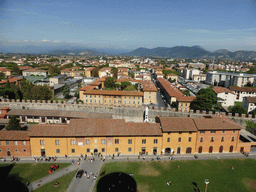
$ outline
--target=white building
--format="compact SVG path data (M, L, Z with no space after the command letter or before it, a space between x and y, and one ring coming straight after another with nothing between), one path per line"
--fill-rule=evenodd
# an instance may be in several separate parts
M216 93L217 97L222 99L222 101L218 101L222 103L222 106L234 106L235 98L236 100L236 95L230 90L223 87L215 87L217 88L213 88L213 91Z
M234 94L235 92L236 98L236 100L234 101L241 102L242 102L244 97L256 97L256 88L246 87L239 87L231 86L230 89Z
M256 97L244 97L243 100L242 107L246 109L248 114L250 112L253 111L256 107Z
M254 82L255 74L234 73L222 72L214 71L210 71L212 72L207 72L206 77L206 83L214 85L215 81L218 85L222 85L226 87L233 86L237 86L242 87L246 85L249 81L252 85Z
M186 79L193 79L194 74L195 75L199 75L200 73L201 72L197 69L189 69L185 68L187 69L183 69L183 78Z

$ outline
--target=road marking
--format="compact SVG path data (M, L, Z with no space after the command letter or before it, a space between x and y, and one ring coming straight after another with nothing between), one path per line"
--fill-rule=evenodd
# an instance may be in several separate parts
M218 159L222 159L218 156L217 157Z

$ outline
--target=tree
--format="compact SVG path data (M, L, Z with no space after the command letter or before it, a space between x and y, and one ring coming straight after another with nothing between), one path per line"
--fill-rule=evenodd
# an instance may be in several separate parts
M236 105L232 107L231 105L228 109L230 111L228 112L234 113L232 114L239 113L239 115L248 113L247 112L246 109L239 105Z
M16 65L15 65L10 69L17 75L21 75L22 73L18 66Z
M0 80L5 79L5 74L2 72L0 72Z
M49 72L52 77L55 76L59 75L60 74L60 70L57 66L53 65L49 65Z
M196 98L191 104L190 108L196 110L204 110L209 111L213 110L216 111L220 111L221 107L221 105L218 101L221 99L217 98L217 97L213 90L209 88L205 88L207 89L201 89L197 94Z
M104 83L105 87L108 88L114 89L115 87L115 83L116 83L114 78L112 77L107 77Z
M132 85L127 86L124 90L127 91L136 91L136 88Z
M98 67L94 67L96 68L92 69L91 73L93 77L99 77L98 73L99 69Z
M123 81L122 83L121 81L121 88L124 89L128 86L133 85L131 83L127 81Z
M67 84L65 84L62 88L62 92L64 96L65 99L69 99L70 97L70 86Z
M190 96L191 95L189 90L185 90L184 94L187 96Z
M116 80L117 79L118 73L118 69L114 67L111 69L111 70L113 74L113 76Z
M16 116L11 116L11 117L7 125L6 126L6 130L26 130L27 128L28 127L24 127L22 128L20 124L20 119Z

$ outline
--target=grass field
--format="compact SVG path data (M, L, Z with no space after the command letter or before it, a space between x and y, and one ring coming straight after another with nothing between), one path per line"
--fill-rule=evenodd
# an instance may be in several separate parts
M34 192L48 192L55 191L62 192L66 192L66 191L70 184L77 171L77 170L74 171L69 173L63 176L62 177L51 182L42 186L35 190L32 191ZM58 182L57 181L59 182L59 186L55 188L54 187L54 183Z
M20 163L18 164L0 164L0 168L2 176L7 177L14 176L19 179L21 183L26 184L26 182L32 182L41 178L45 176L49 175L48 170L50 170L50 165L52 164L44 163L23 163L25 164ZM72 164L68 163L61 163L59 164L58 164L60 168L58 169L62 169Z
M155 192L174 191L185 192L194 191L195 187L192 182L197 183L197 186L201 192L205 190L205 179L209 179L209 182L207 192L256 192L256 160L248 159L230 159L228 160L205 160L183 161L169 161L147 162L118 162L108 163L103 166L100 172L100 176L97 181L98 184L101 177L110 173L117 172L121 172L129 174L134 173L133 177L136 182L138 192ZM171 181L171 186L167 186L167 181ZM235 169L230 169L232 165ZM96 185L94 191L98 191L96 189L97 184Z

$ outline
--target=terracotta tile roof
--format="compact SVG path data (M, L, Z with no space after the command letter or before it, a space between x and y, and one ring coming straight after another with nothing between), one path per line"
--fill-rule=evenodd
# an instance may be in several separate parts
M230 86L230 90L233 91L249 92L256 92L256 88L246 87L242 87Z
M153 92L157 92L158 91L154 83L150 80L145 80L141 82L142 86L143 86L142 90L144 91L142 92L148 91Z
M163 132L177 132L182 131L186 132L191 131L197 131L197 129L194 122L192 118L186 117L157 117L157 119L159 119Z
M87 137L96 136L153 136L162 136L162 132L158 123L140 123L126 122L122 119L104 119L106 120L98 119L72 119L69 125L38 125L34 126L33 130L31 130L30 136L34 137L36 136L40 137L55 136L53 137L62 136L66 136L70 137L79 136L89 136Z
M141 96L141 97L143 96L143 92L139 91L127 91L111 90L88 90L84 92L84 94L99 95L106 95L121 96Z
M69 111L51 110L41 110L23 109L13 109L6 114L9 116L14 116L12 115L21 116L19 115L26 116L41 116L58 117L62 117L81 118L85 118L102 119L107 118L105 119L111 118L112 115L109 113L95 113L87 112Z
M225 130L242 129L244 128L234 122L231 121L226 118L220 117L210 116L207 118L203 117L198 119L194 119L195 124L198 130Z
M8 79L10 83L13 83L17 81L21 81L23 79L21 78L10 78ZM6 80L2 80L1 82L0 80L0 84L4 84L8 81Z
M69 129L69 127L68 125L60 124L62 125L46 124L36 124L31 130L29 136L32 137L61 137L66 136L67 129Z
M171 97L175 97L177 101L186 101L191 102L196 98L191 96L186 96L177 88L167 80L163 78L158 78L157 80L162 86L169 95Z
M227 92L235 95L234 92L233 92L230 90L226 88L222 87L218 87L211 89L217 94L221 93L225 92L223 93Z
M92 90L96 88L98 86L87 85L83 87L78 90L81 91Z
M41 70L37 68L31 68L23 71L26 72L47 72L47 70Z
M11 131L1 130L0 133L0 140L3 140L1 141L6 140L4 141L9 140L29 140L29 131Z
M256 103L256 97L246 97L246 99L247 99L249 103Z

